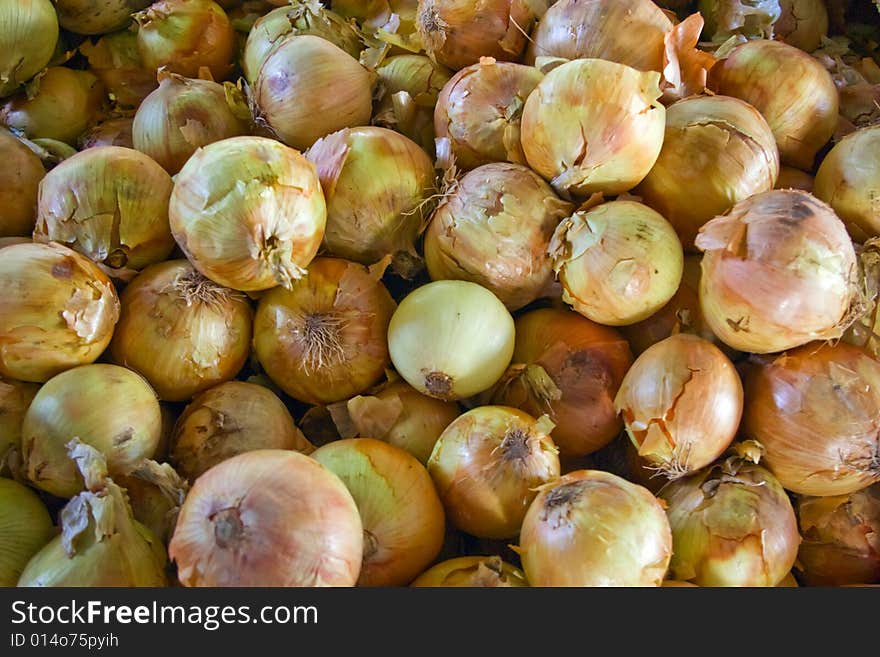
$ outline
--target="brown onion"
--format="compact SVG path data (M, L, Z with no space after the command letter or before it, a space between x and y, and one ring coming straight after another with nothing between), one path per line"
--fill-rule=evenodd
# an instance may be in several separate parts
M80 136L78 143L81 150L103 146L117 146L134 149L132 131L133 119L128 117L118 117L101 122Z
M96 42L86 41L78 48L88 61L89 68L104 84L112 101L121 109L136 109L144 98L158 86L156 70L151 70L143 64L138 48L137 33L125 30L103 36Z
M776 38L809 53L819 48L823 41L828 36L829 18L824 0L778 0L782 11L780 18L774 24L774 33Z
M411 583L410 587L478 587L482 588L495 587L524 587L528 586L524 575L519 569L504 561L498 556L465 556L446 560L433 566L424 572Z
M0 159L3 163L0 173L0 237L15 236L27 236L31 234L35 223L37 195L39 184L46 172L40 158L27 146L8 131L0 130Z
M151 0L95 0L54 0L61 27L73 33L89 35L109 33L125 28L130 22L132 13L139 11L151 4Z
M792 167L782 166L774 188L779 190L792 189L796 189L812 193L814 190L814 177L808 173Z

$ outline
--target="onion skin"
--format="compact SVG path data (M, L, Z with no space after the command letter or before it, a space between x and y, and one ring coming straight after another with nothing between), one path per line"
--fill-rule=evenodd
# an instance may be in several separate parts
M812 193L814 192L814 177L808 173L792 167L782 166L776 184L774 188L779 190L792 189L796 189Z
M103 352L109 343L119 315L119 300L111 281L98 267L84 256L61 245L26 243L4 247L0 264L0 288L7 292L0 297L0 375L20 380L40 383L69 368L95 361Z
M433 566L424 572L411 583L410 587L478 587L484 588L495 587L528 587L525 576L520 570L497 556L466 556L446 560Z
M775 38L785 42L806 52L810 53L822 46L822 39L828 36L829 20L828 11L823 0L779 0L782 13L774 26Z
M52 521L45 505L33 491L18 482L5 478L0 478L0 587L15 587L21 574L28 562L52 537L54 530Z
M117 146L134 149L132 131L134 119L126 117L118 117L101 122L80 136L78 143L80 150L103 146Z
M742 428L745 435L758 441L765 449L764 462L786 489L799 494L821 496L845 495L866 487L880 480L880 364L862 349L842 342L834 345L811 344L768 359L749 373L745 387L745 407Z
M51 0L17 0L13 2L5 2L0 10L0 23L5 27L0 34L0 98L9 95L48 65L54 54L59 34L58 18Z
M131 14L141 10L151 4L151 0L80 0L55 0L58 17L61 27L76 34L93 35L102 34L116 31L126 27L131 22Z
M0 172L0 237L19 236L29 236L32 232L36 217L36 203L39 184L46 172L41 160L24 144L7 131L0 130L0 159L4 164Z
M156 536L161 541L162 547L166 546L172 535L181 504L185 498L189 485L168 463L161 464L153 460L144 460L131 475L117 477L119 485L125 489L133 517Z
M583 587L602 586L615 587L634 586L641 587L660 586L665 576L672 552L672 537L666 515L658 500L646 489L607 472L592 470L578 470L564 475L556 482L543 486L531 505L523 523L519 548L525 574L531 586L543 587L552 586Z
M770 37L773 33L774 25L781 16L781 0L700 0L698 4L699 11L705 17L707 37L720 44L733 35L740 35L747 38Z
M180 582L185 586L232 587L354 586L360 574L363 549L363 528L356 503L342 481L314 459L294 451L274 450L256 450L227 459L198 478L184 502L169 548L169 555L177 563Z
M101 80L117 107L124 110L137 108L145 97L158 86L156 71L148 69L142 62L138 49L136 32L122 31L105 35L95 43L87 40L78 49L86 57L91 71Z
M572 205L561 200L543 179L525 166L511 163L494 163L481 166L464 175L435 211L425 232L424 251L428 272L433 280L452 279L470 281L481 285L494 293L512 312L553 292L553 269L548 249L557 226L573 209Z

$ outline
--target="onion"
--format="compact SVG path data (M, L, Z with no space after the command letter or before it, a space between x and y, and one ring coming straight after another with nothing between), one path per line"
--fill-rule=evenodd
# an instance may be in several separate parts
M280 285L289 287L300 277L320 246L326 219L326 206L315 167L298 152L270 139L258 137L234 137L211 144L197 151L177 174L169 208L171 229L182 251L202 274L224 286L244 291L260 291Z
M536 417L546 412L556 425L552 434L554 442L563 456L582 456L600 449L620 432L622 424L613 405L614 397L626 372L632 363L632 356L625 340L612 328L601 326L569 310L545 308L533 310L518 317L515 323L516 339L512 365L499 383L492 397L493 403L516 407Z
M683 253L681 244L672 226L659 213L640 203L625 199L602 204L589 210L580 210L558 225L549 247L554 269L563 288L563 300L579 313L598 323L614 326L631 324L647 318L662 308L675 294L680 284L683 270Z
M0 376L41 383L69 368L95 361L109 344L119 313L119 301L112 283L96 265L83 256L63 246L28 243L4 247L0 262L0 286L5 292L0 298L0 339L3 345L0 355Z
M413 587L527 587L525 576L519 569L504 561L498 556L466 556L446 560L433 566L417 577L409 586Z
M699 0L698 8L705 20L706 34L717 43L722 43L734 34L750 38L772 36L774 26L782 14L781 0Z
M4 130L0 130L0 159L3 163L0 173L0 237L31 235L35 221L38 186L45 174L45 169L39 157L29 148L12 134Z
M715 345L695 335L679 334L665 339L652 346L639 356L624 378L615 400L615 407L622 415L628 435L643 457L667 479L676 480L710 464L723 454L737 433L743 409L743 388L735 367Z
M609 473L595 470L580 470L568 473L555 482L544 486L529 508L522 526L519 550L527 579L532 586L544 587L549 586L660 586L665 576L672 552L672 538L668 522L662 506L648 490Z
M0 478L0 587L15 587L21 574L28 562L51 538L54 532L54 527L46 506L34 492L20 483L4 478Z
M0 377L0 473L5 470L13 451L19 452L21 447L21 433L24 416L29 406L40 387L38 384L17 381L12 379L5 380ZM0 479L0 484L4 480Z
M775 37L793 46L810 53L819 48L828 35L829 21L828 11L823 0L778 0L782 11L781 16L774 26Z
M515 336L513 318L498 298L484 287L467 281L437 281L419 287L404 298L392 317L388 329L388 340L391 359L398 373L416 390L435 398L451 401L473 396L490 388L500 379L510 362L513 353Z
M808 173L792 167L782 166L774 189L782 190L789 189L796 189L812 193L814 190L814 177Z
M131 508L133 517L153 533L165 547L170 539L174 529L178 513L188 491L189 486L169 464L146 459L129 475L117 477L120 486L124 488Z
M34 233L35 239L62 243L113 269L139 269L167 258L175 246L169 226L167 205L173 186L170 176L151 158L133 149L111 146L87 149L64 161L47 174L40 186L37 223Z
M360 127L344 129L319 139L305 154L316 166L327 205L327 224L323 240L328 253L369 265L379 262L386 255L392 255L395 270L403 274L411 274L418 259L415 243L425 222L430 198L436 190L436 175L430 158L417 144L399 133L380 127Z
M246 362L250 352L253 313L245 295L220 286L202 276L185 260L170 260L150 267L134 278L121 295L121 315L110 346L113 361L136 371L146 378L161 399L172 401L186 401L195 394L236 376Z
M405 22L412 22L415 18L418 0L331 0L330 4L333 10L346 17L355 18L363 27L375 28L380 27L389 21L393 13ZM288 0L268 0L272 4L283 4Z
M355 501L340 478L312 458L294 451L278 450L256 450L230 458L215 466L198 478L184 502L168 552L177 564L180 582L185 586L283 586L354 586L358 579L363 555L363 528Z
M34 146L30 146L40 158L48 170L50 170L65 160L77 154L78 151L72 146L64 142L45 138L37 138L32 141L28 140Z
M211 0L159 0L143 11L133 15L139 27L137 35L139 52L145 67L154 71L163 66L167 71L191 78L197 78L202 67L209 68L213 80L224 80L230 74L236 47L235 32L228 17L222 8Z
M353 57L329 41L310 34L289 36L272 50L261 67L253 85L256 121L269 129L282 141L296 149L306 149L319 138L343 128L369 124L372 111L372 89L374 76Z
M714 587L775 586L787 576L795 562L800 540L794 511L786 493L773 475L763 467L733 457L689 477L673 482L661 492L672 529L674 551L670 565L671 578Z
M271 391L260 385L238 381L229 381L198 394L186 408L174 427L171 443L170 456L179 474L193 482L212 467L237 455L261 449L293 450L310 455L314 448L298 429L283 402Z
M58 17L61 27L73 33L89 35L102 34L116 31L126 27L130 22L132 13L139 11L151 4L151 0L84 0L55 0Z
M58 20L53 4L48 0L17 0L13 2L4 2L0 8L0 98L9 95L48 65L54 54L59 34Z
M571 213L572 205L561 200L547 183L525 166L518 164L494 163L481 166L468 173L451 188L433 215L425 234L424 251L429 274L433 280L448 279L466 280L477 283L492 291L512 312L539 298L552 295L554 279L551 258L548 251L554 232L562 219Z
M622 193L636 186L651 170L661 150L665 123L665 110L660 103L659 73L644 73L623 65L596 59L581 59L562 64L548 73L526 100L521 120L521 142L528 164L547 180L562 194L585 196L598 192L610 195Z
M799 585L792 572L789 572L775 587L790 588L798 588Z
M696 244L703 252L700 298L703 315L714 333L726 344L735 349L757 353L771 353L793 348L813 340L838 338L850 321L856 265L855 251L844 226L831 208L808 193L800 191L773 191L753 196L739 203L725 215L713 219L700 230Z
M797 497L795 503L803 538L798 555L798 564L802 576L808 585L821 586L840 586L852 584L880 584L880 495L880 484L876 484L848 495L825 497Z
M520 126L523 107L527 98L544 76L538 69L509 62L497 62L491 58L482 58L479 63L462 69L447 82L437 100L434 116L435 130L437 137L449 137L456 164L464 170L495 162L527 163L520 141Z
M724 213L737 203L755 194L773 189L779 172L779 155L774 137L766 121L756 109L738 99L722 96L689 97L667 108L665 137L659 159L635 192L670 222L676 230L686 250L694 250L693 241L700 227L716 216Z
M849 494L880 480L880 363L863 350L845 343L833 345L808 345L769 359L751 372L746 379L743 430L745 434L761 443L765 450L765 464L787 490L806 495L828 496Z
M157 87L157 76L155 70L151 70L142 63L137 43L137 33L125 30L103 36L96 42L86 41L78 48L88 61L89 69L101 80L115 104L122 109L136 109L145 97Z
M118 117L101 122L80 136L78 144L82 150L103 146L117 146L134 149L132 131L134 119L126 117Z
M716 93L739 98L754 106L766 119L775 137L783 164L807 170L811 169L816 154L831 138L837 125L838 107L838 93L830 75L817 60L797 48L778 41L754 40L738 46L712 68L708 81L709 87Z

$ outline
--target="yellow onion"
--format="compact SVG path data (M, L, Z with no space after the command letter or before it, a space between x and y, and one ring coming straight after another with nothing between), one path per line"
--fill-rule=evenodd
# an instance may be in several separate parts
M236 45L235 33L229 18L221 7L211 0L159 0L143 11L133 15L138 25L137 39L139 52L144 66L153 71L163 66L167 71L191 78L198 78L201 67L209 68L213 80L225 80L231 72Z
M298 152L276 141L260 137L233 137L209 145L196 151L176 177L169 208L171 230L182 251L202 274L224 286L243 291L260 291L280 285L290 287L296 279L300 278L318 250L323 236L326 218L326 206L315 166Z
M363 526L363 557L358 586L399 586L407 584L433 562L443 545L445 524L443 507L430 477L424 467L405 451L388 443L368 438L356 438L332 442L316 450L312 457L340 478L348 488L357 505Z
M372 111L372 99L373 75L348 53L323 38L309 34L289 36L272 50L261 67L253 85L256 122L266 127L283 142L297 149L308 149L318 138L344 128L369 124Z
M779 190L792 189L797 189L812 193L814 190L814 177L810 174L794 167L782 166L774 188Z
M4 472L10 464L9 459L16 456L12 452L19 453L21 448L21 433L24 416L30 404L40 387L38 384L0 378L0 473Z
M4 2L0 8L0 23L3 27L0 31L0 97L7 96L47 66L54 54L59 34L58 18L51 0L16 0L12 2Z
M179 580L185 586L219 587L224 586L273 587L354 586L360 574L363 551L363 527L355 501L341 479L311 457L293 451L264 449L237 455L213 467L197 479L184 502L169 548L169 555L177 564Z
M683 271L683 249L674 229L664 217L647 206L634 201L617 200L586 210L580 210L560 223L549 246L549 253L563 291L562 297L575 311L596 322L612 326L622 326L646 319L662 308L675 294L680 285Z
M150 5L152 0L85 0L54 0L60 24L64 29L77 34L91 35L102 34L116 31L126 27L130 22L132 13L139 11Z
M287 289L277 287L261 297L254 321L254 347L256 356L268 376L289 395L305 403L322 404L341 401L363 392L378 382L390 364L387 340L388 325L395 308L395 302L381 281L381 272L347 260L321 257L312 262L305 276Z
M53 524L46 506L32 490L21 484L10 479L0 477L0 587L15 587L22 572L30 559L52 538L54 531Z
M774 33L776 38L802 50L810 53L819 48L828 34L829 18L824 0L778 0L782 11L781 15L774 26Z
M671 578L692 582L700 586L723 587L773 587L786 577L795 563L800 539L795 514L786 492L774 476L764 468L735 456L688 477L671 483L660 494L667 505L667 513L672 530L674 552L670 565Z
M415 243L429 213L426 208L436 190L436 176L431 159L417 144L401 134L382 127L357 127L340 130L318 140L304 155L316 165L327 206L327 223L324 236L324 244L329 254L371 265L391 254L394 269L402 274L410 274L418 260Z
M615 407L622 415L627 433L641 456L667 479L676 480L710 464L723 454L736 436L743 410L743 388L735 367L715 345L697 336L679 333L656 343L639 356L624 378L615 400Z
M112 269L139 269L167 258L175 246L168 220L168 203L173 184L169 175L150 157L132 149L113 146L86 149L50 170L40 185L37 222L34 233L35 239L65 244Z
M413 587L468 587L472 588L505 587L527 587L528 585L521 570L494 555L492 556L468 556L449 559L433 566L417 577L409 586Z
M146 458L130 475L118 476L115 480L125 490L134 518L153 533L164 546L169 542L175 526L178 513L188 491L189 485L167 462L162 464Z
M165 569L167 558L164 547L158 537L134 519L124 491L110 478L102 454L73 438L67 445L70 461L77 464L87 489L69 501L60 514L61 534L46 545L28 562L18 582L18 587L161 587L167 584Z
M766 121L757 110L739 99L722 96L698 96L682 100L667 108L665 138L658 160L635 192L648 205L663 215L675 228L685 249L694 250L693 242L700 227L716 216L724 213L737 203L755 194L773 189L779 173L779 155L774 137Z
M614 398L626 372L632 364L630 349L625 340L614 329L596 324L578 314L565 309L547 308L530 311L520 316L515 321L516 336L513 363L497 386L492 397L493 403L518 408L536 417L546 413L555 424L551 437L563 456L584 456L601 448L620 432L622 424L613 405Z
M664 137L665 109L660 103L660 75L655 72L642 72L624 65L598 59L580 59L560 65L549 72L525 101L521 123L521 142L528 164L563 194L586 196L596 192L612 195L632 189L648 174L659 156Z
M715 218L702 228L696 240L697 247L704 251L700 289L700 302L704 317L715 334L726 344L735 349L757 353L771 353L793 348L813 340L838 338L851 321L850 314L856 269L855 252L844 225L831 208L808 193L792 190L759 194L739 203L725 215Z
M509 62L497 62L491 58L482 58L479 63L462 69L447 82L437 100L434 116L434 125L437 138L449 137L456 165L464 169L471 169L493 162L505 162L526 163L520 140L520 126L523 107L527 98L544 76L538 69Z
M112 101L122 109L136 109L144 98L158 86L156 70L151 70L142 63L137 43L137 33L126 30L103 36L94 43L88 40L79 46L79 50L86 57L90 70L102 81Z
M231 381L216 386L197 395L176 422L171 440L170 456L179 474L193 482L206 471L223 461L243 453L261 449L294 450L308 455L315 449L296 426L293 419L284 404L273 392L262 386L241 381Z
M808 585L829 586L839 586L851 584L880 584L880 484L876 484L848 495L825 497L798 497L795 502L800 528L803 538L798 555L798 565L802 577Z
M810 344L769 359L751 371L746 379L743 434L760 442L765 451L764 462L786 489L804 495L825 496L849 494L880 480L880 363L860 348L844 343L833 344Z
M646 489L607 472L594 470L578 470L565 475L555 482L544 485L528 510L521 530L519 549L524 571L531 586L558 586L575 587L598 586L620 587L629 586L660 586L665 576L672 552L672 537L666 515L659 501Z
M5 292L0 298L0 376L34 382L43 382L66 369L95 361L109 344L119 313L119 300L111 281L94 263L78 253L60 245L26 243L4 247L0 262L0 288Z
M247 361L250 352L253 312L245 295L221 286L204 277L186 260L172 260L153 265L134 278L120 295L121 313L109 350L114 361L139 373L146 378L161 399L171 401L185 401L197 393L235 377Z
M512 538L518 534L526 513L540 486L553 481L560 476L560 465L556 447L550 435L554 425L546 415L538 419L514 408L499 406L482 406L467 412L455 419L441 434L428 461L427 467L450 521L458 528L474 536L485 538Z
M39 184L45 174L45 169L40 159L33 151L10 132L0 129L0 159L3 163L0 173L0 237L31 235L35 223L37 195Z
M128 117L117 117L98 124L79 137L78 144L81 150L103 146L118 146L130 149L134 148L132 131L133 119Z
M749 38L772 36L774 26L782 15L781 0L700 0L698 7L705 20L706 35L717 43L722 43L734 34Z
M816 153L832 138L837 122L839 101L837 90L830 75L817 60L797 48L781 42L760 39L743 43L732 50L725 58L718 61L709 73L708 85L715 93L739 98L754 106L766 119L777 142L782 163L807 170L812 168Z
M391 359L397 372L417 391L445 401L451 401L473 396L490 388L499 380L509 365L513 352L515 339L513 318L500 300L486 288L472 282L443 280L423 285L406 296L392 316L388 329L388 342Z
M373 437L405 450L425 465L441 433L461 412L457 404L432 398L418 392L405 382L399 380L387 384L369 394L359 395L347 401L332 405L328 409L341 437L347 438L362 437Z
M428 272L433 280L450 279L465 280L477 283L492 291L512 312L542 297L552 295L554 281L552 261L548 251L554 232L562 219L572 213L572 205L561 200L543 179L524 165L508 163L493 163L481 166L469 172L451 188L433 215L425 234L424 249Z
M48 138L74 145L79 136L95 122L105 98L105 89L102 82L91 72L76 70L60 66L50 68L29 86L27 91L11 97L0 109L0 124L20 132L31 138Z

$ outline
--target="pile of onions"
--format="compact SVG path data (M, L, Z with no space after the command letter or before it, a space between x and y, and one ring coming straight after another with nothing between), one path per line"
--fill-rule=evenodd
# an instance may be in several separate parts
M272 49L261 67L253 85L256 122L266 127L282 141L292 147L303 150L312 145L318 138L346 127L369 125L371 116L374 76L353 57L326 39L310 34L289 36Z
M379 262L385 255L392 255L393 268L403 274L410 274L418 260L415 243L426 220L429 199L436 190L436 176L431 159L417 144L401 134L382 127L359 127L343 129L318 140L304 155L316 165L327 206L327 223L324 235L324 244L330 254L369 265Z
M450 521L459 529L481 538L512 538L518 534L527 511L539 488L560 476L560 466L556 448L550 434L554 426L547 416L537 419L519 410L501 406L482 406L467 412L455 419L441 434L429 459L427 467Z
M827 143L834 133L838 115L838 93L831 76L817 60L797 48L778 41L753 40L736 47L710 70L708 85L715 93L739 98L754 106L764 116L775 137L783 163L806 170L811 169L817 152Z
M78 49L86 57L91 71L101 80L112 99L120 109L136 109L144 98L157 87L157 75L155 70L151 70L142 63L137 42L137 33L125 30L106 35L94 43L87 40Z
M776 38L804 51L810 53L819 48L828 34L829 24L828 12L824 0L778 0L782 11L774 26L774 34Z
M584 456L602 448L620 432L622 424L612 403L626 372L632 364L632 357L628 343L612 328L599 325L569 310L545 308L527 312L517 318L515 324L516 341L511 366L497 386L492 397L493 403L518 408L536 417L546 413L555 424L552 434L554 442L563 456Z
M563 195L588 196L596 192L612 195L631 190L646 176L656 161L663 143L665 123L665 109L660 103L659 73L639 71L624 65L598 59L580 59L560 65L548 73L526 100L521 121L521 142L526 159L531 168L548 180Z
M298 429L283 402L270 390L260 385L239 381L229 381L198 394L186 408L174 426L169 455L179 474L193 482L208 470L223 461L243 453L263 449L293 450L310 455L314 448Z
M185 586L281 586L355 586L360 573L363 551L363 527L355 501L340 478L312 458L294 451L280 450L257 450L235 456L215 466L198 478L184 502L169 548L169 555L177 564L179 581Z
M117 117L99 123L79 137L78 144L81 150L103 146L118 146L133 149L133 119L128 117Z
M11 379L7 380L0 378L0 472L4 471L7 465L11 450L20 451L21 441L21 432L24 416L39 388L38 384L16 381Z
M624 378L615 400L615 406L622 415L628 434L642 457L668 479L678 479L710 464L723 454L737 433L743 409L743 390L739 376L734 366L718 347L697 336L679 333L656 343L639 356Z
M759 353L771 353L793 348L814 340L838 338L850 321L850 308L853 301L857 257L844 225L830 207L806 192L777 190L753 196L703 226L696 239L696 246L703 251L700 299L703 315L714 333L726 344L737 350Z
M811 344L767 360L750 371L745 382L744 433L762 444L765 450L765 464L787 490L806 495L825 496L849 494L880 480L880 363L860 348L842 342L837 344Z
M214 80L224 80L231 72L237 44L234 29L224 10L212 0L159 0L144 11L133 15L138 24L137 39L139 52L144 66L153 71L163 67L170 72L191 78L198 78L200 69L206 66Z
M3 347L0 351L0 376L26 381L44 382L56 374L74 366L93 362L101 355L109 343L119 316L119 301L112 282L91 260L59 244L22 243L4 247L0 262L0 289L5 291L0 297L0 333L3 337Z
M233 137L206 146L195 153L176 177L169 207L169 216L172 233L184 254L202 274L224 286L244 291L260 291L280 285L289 287L300 277L320 246L326 222L326 206L314 165L296 151L276 141L260 137Z
M52 538L54 527L46 506L32 490L21 484L5 477L0 477L0 587L15 587L28 561Z
M392 316L388 329L388 344L391 359L397 372L417 391L445 401L460 400L480 393L492 387L503 375L513 355L515 335L513 318L500 300L489 290L473 282L445 280L425 284L406 296Z
M168 202L174 186L170 177L154 160L136 150L113 146L104 146L85 150L67 159L49 172L40 184L37 222L34 233L35 239L58 242L67 245L112 270L125 269L137 270L168 258L174 246L168 219Z
M256 356L268 376L289 395L305 403L324 404L341 401L363 392L377 383L390 363L387 339L388 326L396 307L395 302L381 281L382 271L341 259L321 257L312 262L305 276L287 289L278 286L261 297L255 317L253 342Z
M523 523L518 550L528 582L533 586L586 587L661 586L672 555L672 537L664 509L656 498L646 489L607 472L595 470L578 470L566 474L555 482L543 486L530 507Z
M431 567L414 580L409 586L414 587L477 587L481 588L498 587L524 587L528 586L524 575L518 568L504 561L498 556L466 556L446 560Z
M0 159L3 163L0 174L0 237L13 236L26 236L32 233L36 215L36 202L39 184L45 174L45 169L39 157L21 141L5 130L0 130Z
M162 464L146 458L130 475L118 476L114 479L125 489L133 517L159 538L163 546L167 545L173 532L178 513L188 491L189 485L167 462Z
M148 380L161 399L171 401L185 401L197 393L236 376L247 360L250 350L253 312L245 295L220 286L204 277L186 260L169 260L149 267L131 281L121 294L121 314L109 349L115 362L138 372Z
M725 587L774 587L788 575L797 557L800 540L795 514L786 492L774 476L764 468L736 457L731 457L725 461L667 485L660 494L667 505L667 513L672 530L674 551L670 565L671 578L692 582L700 586Z
M779 173L779 154L774 137L766 121L757 110L741 100L723 96L697 96L680 101L667 108L665 137L658 160L635 192L650 206L662 214L675 228L685 249L694 250L693 242L700 227L716 216L724 213L737 203L755 194L773 189Z
M0 33L0 98L9 95L48 65L54 54L59 35L59 25L54 6L50 0L17 0L13 2L4 2L0 8L0 23L5 27Z
M424 251L429 274L433 280L450 279L465 280L480 284L493 292L512 312L542 297L554 295L554 280L552 262L548 251L554 232L562 219L571 213L572 205L561 200L541 177L522 164L494 163L481 166L463 176L448 193L433 215L425 234Z
M92 35L102 34L116 31L126 27L130 23L132 13L139 11L150 5L152 0L103 0L97 4L94 0L54 0L60 24L64 29L77 34Z
M363 526L363 560L357 584L361 586L401 586L407 584L433 562L442 547L445 528L443 507L430 477L424 467L405 451L387 443L369 438L338 440L314 451L313 458L339 477L343 481L355 500Z
M647 206L634 201L617 200L586 210L580 210L558 225L548 250L563 291L562 299L579 313L596 322L612 326L622 326L643 320L657 312L673 297L680 285L683 271L683 250L675 230L664 217Z
M749 0L745 3L738 0L699 0L698 8L704 18L707 36L717 43L724 43L732 34L751 38L772 36L774 25L780 17L782 13L780 0Z

